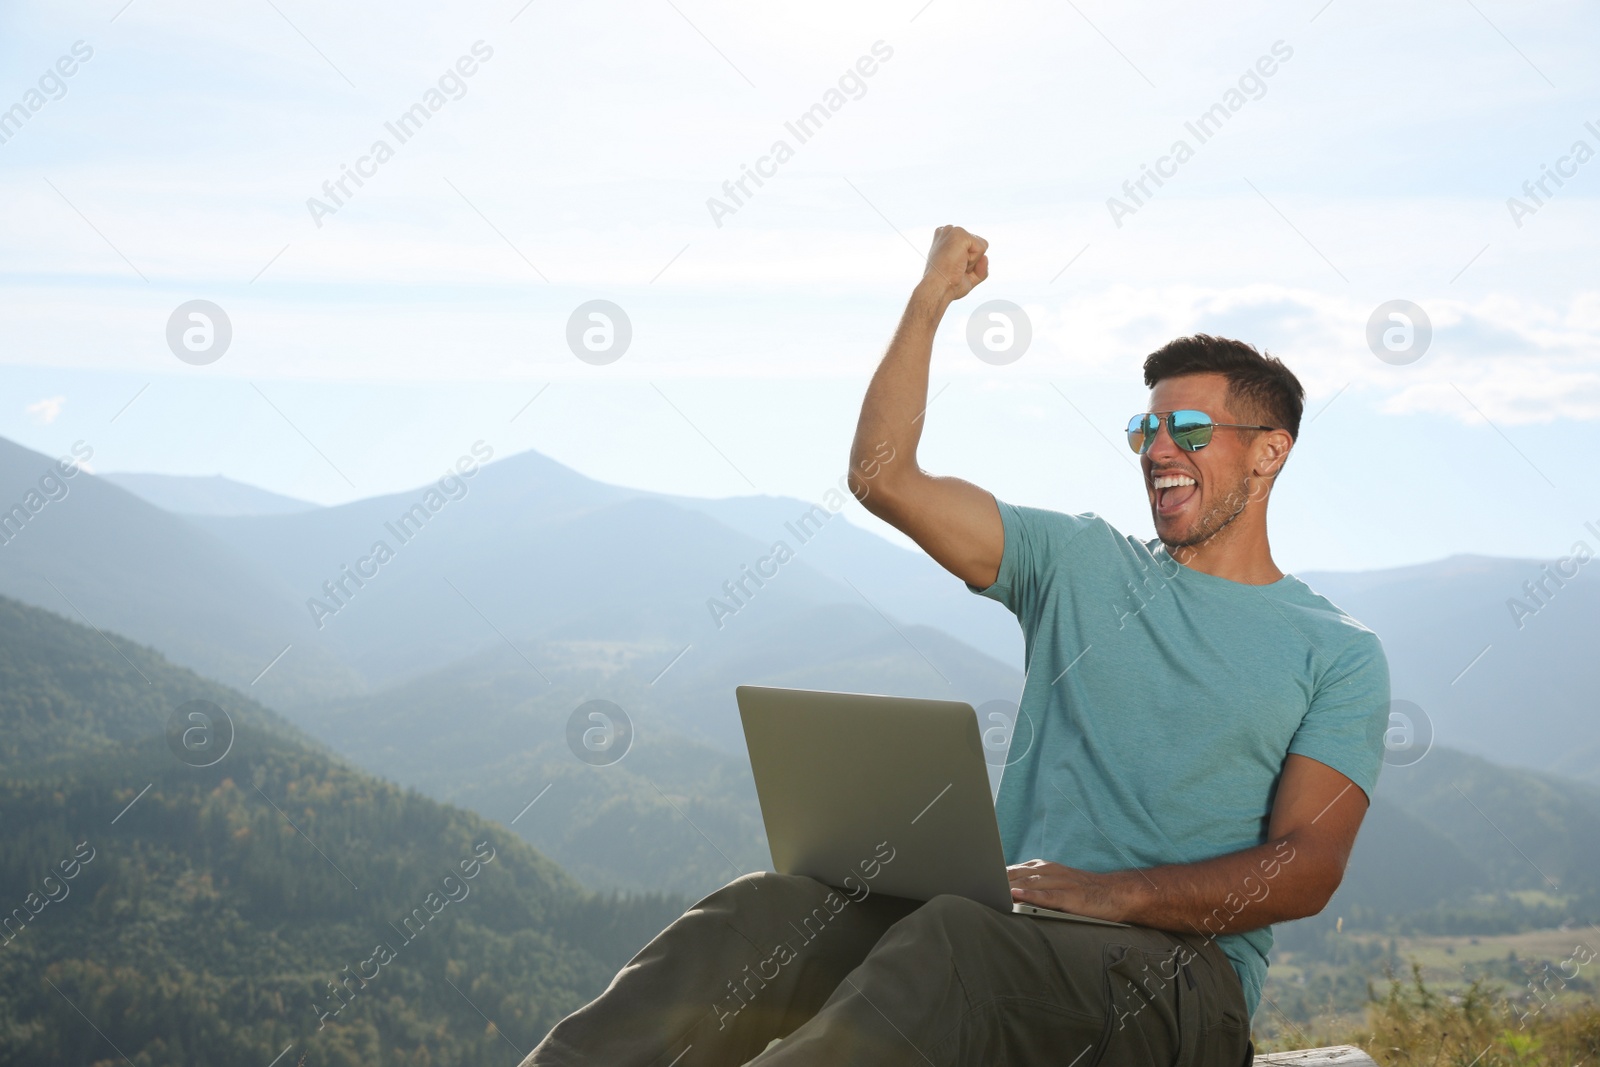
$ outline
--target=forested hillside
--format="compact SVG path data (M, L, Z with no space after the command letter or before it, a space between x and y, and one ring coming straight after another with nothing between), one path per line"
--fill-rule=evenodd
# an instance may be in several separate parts
M9 600L0 600L0 826L0 896L6 915L0 954L0 1064L40 1066L129 1061L134 1064L267 1064L288 1047L317 1065L514 1064L554 1021L598 992L624 960L685 906L681 899L597 897L502 827L354 770L259 706L111 633L104 635ZM222 738L231 719L236 735L220 760L168 740L171 711L194 700L210 701L226 716L205 726Z

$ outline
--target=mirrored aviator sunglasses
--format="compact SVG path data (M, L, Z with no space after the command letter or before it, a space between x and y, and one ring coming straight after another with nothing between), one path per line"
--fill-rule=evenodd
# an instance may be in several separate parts
M1150 448L1158 435L1160 425L1164 421L1174 443L1183 451L1194 452L1210 444L1215 428L1235 428L1251 430L1271 430L1275 427L1261 425L1216 423L1203 411L1185 409L1166 413L1146 412L1133 417L1126 428L1130 449L1143 456Z

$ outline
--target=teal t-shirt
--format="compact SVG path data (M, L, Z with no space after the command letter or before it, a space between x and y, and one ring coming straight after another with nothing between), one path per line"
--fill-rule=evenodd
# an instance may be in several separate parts
M1288 752L1310 757L1346 775L1370 797L1381 767L1390 696L1387 660L1377 636L1291 575L1261 587L1221 579L1180 565L1156 539L1145 543L1121 533L1095 514L1072 515L998 502L1005 532L1002 562L994 585L969 590L999 601L1017 616L1024 634L1026 681L995 805L1008 865L1037 858L1098 872L1204 860L1265 843L1274 791ZM1256 1011L1272 939L1270 926L1216 937L1240 977L1250 1014Z

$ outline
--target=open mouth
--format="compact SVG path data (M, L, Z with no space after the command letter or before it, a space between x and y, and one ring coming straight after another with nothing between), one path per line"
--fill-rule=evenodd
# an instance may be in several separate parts
M1157 476L1152 479L1157 513L1162 517L1173 516L1198 495L1198 485L1196 480L1188 475L1172 473Z

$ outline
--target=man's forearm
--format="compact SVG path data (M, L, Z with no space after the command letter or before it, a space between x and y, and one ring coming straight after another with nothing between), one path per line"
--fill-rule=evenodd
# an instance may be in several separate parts
M939 565L976 588L986 588L997 580L1005 542L1003 519L993 495L955 476L932 477L921 470L916 455L923 429L934 338L946 309L988 277L987 241L955 225L937 227L923 276L905 307L893 337L868 386L851 449L848 479L851 492L870 512L910 537Z
M1314 914L1323 908L1342 877L1344 858L1313 839L1293 833L1261 845L1199 862L1098 873L1072 870L1053 864L1039 866L1037 874L1030 877L1031 865L1023 864L1010 870L1016 899L1028 903L1180 933L1212 937L1249 930Z
M950 300L938 288L925 282L917 286L904 310L888 349L872 378L864 399L851 452L850 474L851 490L865 503L868 477L893 477L888 471L873 470L874 457L893 456L896 466L914 468L916 452L923 426L922 414L926 408L933 340Z
M1295 842L1293 833L1276 841L1200 862L1118 872L1126 917L1123 921L1169 931L1214 936L1248 930L1317 913L1323 908L1342 875L1343 863L1335 857L1320 855L1315 843Z
M1275 791L1266 843L1199 862L1095 873L1036 858L1007 868L1016 901L1180 933L1210 936L1240 932L1321 912L1341 882L1368 803L1365 791L1337 770L1308 757L1290 753Z

